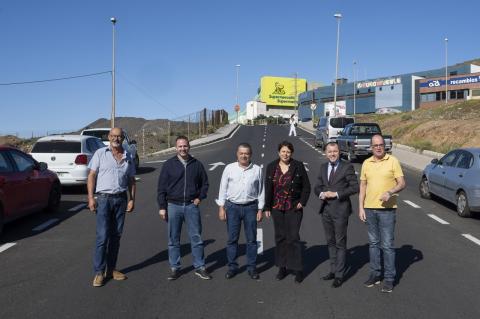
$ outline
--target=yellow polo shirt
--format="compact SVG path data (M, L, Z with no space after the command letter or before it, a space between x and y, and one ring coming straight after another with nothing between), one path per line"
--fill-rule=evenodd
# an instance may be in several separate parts
M364 202L364 208L377 209L384 209L397 208L396 196L392 196L388 202L382 202L380 198L382 194L388 191L396 186L396 178L402 177L404 175L399 162L393 155L386 154L380 161L375 161L374 156L371 157L365 160L361 169L360 181L367 181L366 194Z

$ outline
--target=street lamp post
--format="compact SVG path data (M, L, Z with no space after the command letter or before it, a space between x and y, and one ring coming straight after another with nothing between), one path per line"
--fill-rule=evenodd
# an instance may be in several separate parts
M111 128L115 128L115 27L116 21L117 21L115 17L109 18L112 23L112 101L111 122Z
M357 63L354 59L353 64L353 113L355 116L356 112L356 63Z
M341 20L342 16L339 12L333 15L336 18L337 22L337 34L336 53L336 66L335 71L334 90L334 116L337 116L337 105L336 107L337 99L337 84L338 74L339 46L340 23L340 18Z
M239 87L239 71L240 65L238 64L235 65L236 69L236 101L235 110L237 114L237 124L239 124L239 114L240 108L238 103L239 95L238 91Z
M444 39L445 43L445 91L446 95L445 100L445 104L449 103L448 102L448 38L446 38Z

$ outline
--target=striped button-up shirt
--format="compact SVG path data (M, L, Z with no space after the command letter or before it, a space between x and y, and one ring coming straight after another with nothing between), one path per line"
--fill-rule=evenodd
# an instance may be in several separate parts
M263 181L261 168L257 165L250 163L249 167L241 167L237 161L226 166L223 172L220 186L218 199L216 201L219 206L224 206L226 200L238 204L243 204L258 200L258 210L263 209L265 201Z

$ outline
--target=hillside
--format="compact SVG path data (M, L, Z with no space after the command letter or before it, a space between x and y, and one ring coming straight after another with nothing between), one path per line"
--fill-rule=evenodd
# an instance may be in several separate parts
M358 115L356 118L358 122L376 122L381 126L383 133L392 135L395 143L403 144L424 150L430 150L442 153L445 153L452 149L460 147L480 147L480 100L471 100L454 104L427 109L421 109L409 112L396 114L376 114Z

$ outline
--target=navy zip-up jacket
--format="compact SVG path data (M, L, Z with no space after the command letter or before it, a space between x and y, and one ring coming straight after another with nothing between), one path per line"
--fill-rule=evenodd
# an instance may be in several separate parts
M157 192L157 201L160 209L167 209L168 202L178 204L191 203L196 198L202 200L206 198L209 185L208 181L208 177L202 163L190 155L185 167L176 154L175 156L166 161L163 166L159 176Z

